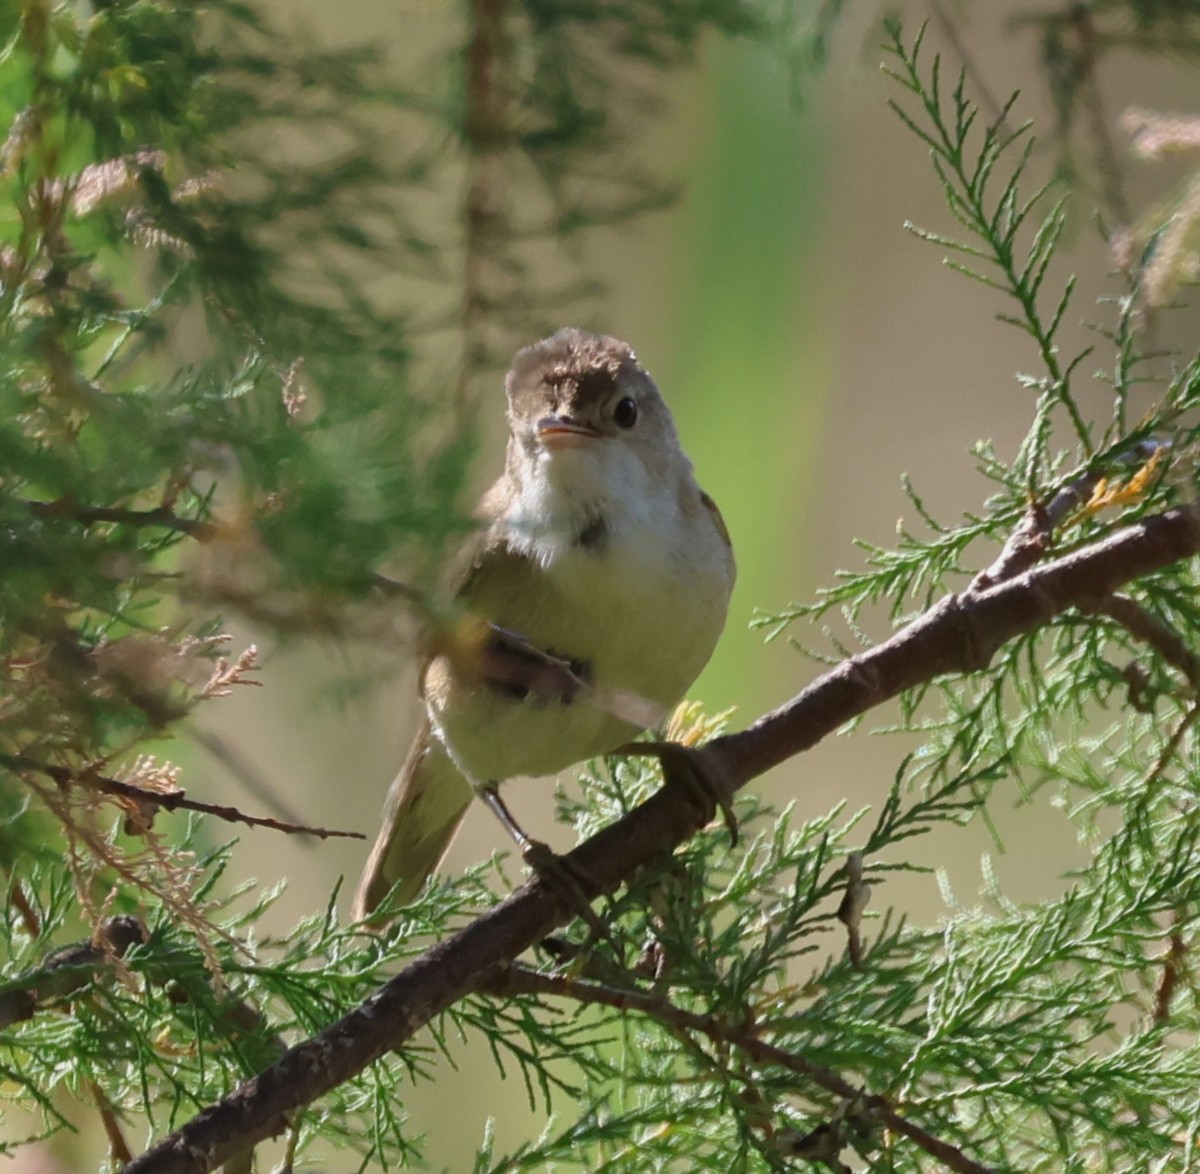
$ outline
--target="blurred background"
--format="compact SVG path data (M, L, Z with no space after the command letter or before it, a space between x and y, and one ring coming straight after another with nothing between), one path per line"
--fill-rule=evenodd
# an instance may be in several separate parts
M879 7L850 5L833 34L828 64L795 80L769 49L715 37L699 45L694 65L661 78L662 102L628 150L657 174L683 185L678 204L612 229L595 229L565 263L582 276L599 277L604 295L572 306L563 321L607 331L631 341L673 408L684 444L703 484L723 510L735 543L740 573L725 636L693 692L712 711L735 707L734 724L743 724L793 694L820 670L784 639L768 643L748 626L755 613L810 599L843 568L862 565L855 540L887 545L900 519L915 522L900 479L908 475L933 514L949 520L980 509L990 486L976 471L970 448L978 439L1009 455L1026 430L1032 404L1017 375L1037 369L1033 345L1017 329L996 320L1001 296L948 270L942 250L911 235L904 222L944 232L953 230L925 150L887 107L900 88L881 71ZM263 644L265 689L247 692L207 718L313 822L370 830L418 718L411 666L395 678L346 701L337 687L347 676L394 678L396 666L358 662L363 653L327 647L272 649L269 638L241 628L239 638ZM1003 102L1016 89L1015 123L1032 119L1038 142L1034 175L1053 176L1062 156L1035 32L1013 22L1039 7L1026 4L963 5L941 23L926 5L910 5L908 28L930 18L929 47L944 53L950 77L962 50L981 83ZM882 796L904 752L903 742L867 734L836 738L760 782L774 804L795 803L807 812L844 799L852 808ZM394 53L399 68L423 61L459 29L454 14L440 7L361 3L334 12L320 3L280 5L278 15L328 43L371 41ZM1121 290L1110 255L1092 222L1099 197L1084 183L1074 191L1068 241L1059 260L1057 290L1069 272L1080 282L1063 349L1087 339L1108 312L1098 300ZM258 835L245 855L246 872L261 876L264 860L291 878L280 916L289 917L327 895L331 877L355 878L363 849L347 842L313 847ZM1163 59L1153 71L1132 53L1104 73L1104 111L1117 150L1127 146L1116 122L1124 109L1190 110L1200 98L1195 72L1186 62ZM1025 852L1027 836L1052 830L1043 815L993 811L1006 851L994 860L1005 889L1015 899L1041 895L1068 862L1044 851ZM980 854L998 847L980 826L927 844L930 864L944 868L966 901L974 899ZM504 428L502 378L480 397L484 436L476 463L481 490L502 470ZM1125 155L1128 201L1135 210L1162 198L1184 165L1142 164ZM487 812L473 812L446 865L452 870L504 846ZM898 882L891 898L936 917L940 900L933 880ZM534 822L550 807L548 786L513 788L513 803ZM239 785L202 755L188 765L236 795ZM820 632L791 629L802 644L830 652ZM418 361L437 371L437 339ZM880 639L890 629L885 615L868 635ZM1108 402L1102 383L1095 387L1097 411Z
M781 638L769 644L748 626L754 614L808 598L865 557L853 540L888 544L901 517L914 520L900 480L907 473L932 513L949 521L981 508L990 486L975 470L970 446L987 438L1007 457L1027 428L1033 402L1016 377L1038 365L1029 339L995 319L1001 297L945 268L941 251L904 230L906 220L941 232L953 229L925 149L886 106L905 95L880 69L880 5L846 5L821 68L794 76L767 46L711 36L697 45L694 64L654 78L661 105L637 121L629 158L682 189L678 203L617 227L591 230L559 264L565 274L600 279L605 293L571 306L562 323L592 327L628 339L665 393L701 482L723 509L738 556L739 578L726 635L692 694L713 711L736 707L731 722L740 726L799 691L821 668ZM373 833L386 786L401 763L418 718L412 667L316 642L279 648L260 632L235 624L236 646L255 640L263 649L262 685L203 715L209 731L234 748L309 823ZM1094 140L1061 141L1037 30L1020 19L1062 5L992 2L901 5L908 36L929 19L929 46L945 53L948 75L966 59L972 87L1001 102L1020 89L1014 121L1033 120L1039 139L1034 168L1049 179L1069 150L1082 164L1057 280L1076 272L1080 286L1066 337L1073 346L1108 312L1096 299L1119 292L1108 250L1092 222L1100 196L1086 165ZM1029 803L1001 787L990 810L995 835L980 822L923 839L918 853L965 906L979 901L986 855L1004 896L1019 903L1055 892L1077 857L1073 830L1046 798ZM500 1152L544 1127L518 1081L505 1083L488 1056L459 1047L456 1070L418 1090L408 1105L413 1122L426 1131L432 1169L467 1170L490 1118ZM421 2L274 0L264 5L281 25L330 44L372 43L394 59L399 76L418 76L463 34L458 7ZM814 816L841 802L853 809L882 799L910 743L869 732L893 716L881 711L850 736L835 738L753 785L770 803ZM1186 61L1126 54L1106 58L1097 113L1125 172L1127 205L1136 214L1167 192L1182 170L1132 161L1117 121L1127 106L1193 112L1200 103L1196 72ZM281 927L324 903L340 877L344 911L367 849L351 841L313 843L265 832L246 832L233 858L232 880L288 881L273 915ZM873 892L871 912L890 908L921 924L936 923L946 910L946 893L933 875L899 874ZM178 747L185 785L206 799L255 809L237 778L198 746ZM476 476L481 489L500 471L503 455L503 392L498 378L480 401L482 434ZM508 846L490 814L473 810L444 867L453 872ZM507 796L530 829L565 847L553 824L552 783L511 784ZM418 362L432 380L450 366L433 338ZM424 291L398 276L389 296L418 304ZM824 652L833 650L821 632L794 627L789 635ZM461 193L447 192L444 215L458 216ZM884 615L867 635L881 639L890 628ZM376 683L346 693L345 680Z
M1038 362L1030 340L995 319L1001 297L942 266L942 251L905 231L905 221L947 232L953 228L925 150L886 106L904 96L880 68L880 7L852 4L835 30L827 65L796 81L769 48L712 37L699 46L695 66L664 75L663 102L628 148L642 164L683 187L676 206L588 236L574 264L603 282L607 293L562 323L590 326L629 340L666 394L701 483L720 504L734 540L740 572L726 634L692 694L712 711L736 706L732 724L744 724L801 689L820 669L782 638L768 644L748 626L753 614L805 599L864 558L854 539L887 545L901 516L915 522L900 481L908 473L934 515L950 520L980 509L990 487L976 472L969 448L983 438L1010 456L1028 426L1032 402L1015 378ZM419 719L411 670L345 704L333 699L346 665L340 650L317 648L265 656L264 687L221 713L221 733L236 743L310 821L373 832L380 802ZM1073 830L1045 797L1032 804L1002 787L989 811L999 842L982 823L925 837L917 853L968 907L980 900L985 854L1006 898L1040 900L1059 889L1078 855ZM1060 164L1055 113L1035 31L1013 26L1037 5L993 2L950 8L944 25L927 6L909 5L909 31L930 19L929 44L946 54L948 77L965 49L974 72L1000 102L1021 90L1014 121L1033 120L1040 141L1036 170L1047 179ZM542 1129L543 1113L530 1110L521 1084L503 1081L487 1053L464 1048L455 1071L415 1091L408 1109L428 1133L432 1168L466 1170L489 1118L501 1152ZM910 742L869 732L892 719L891 711L874 714L850 736L834 738L754 785L769 802L815 816L843 801L850 810L882 799ZM279 17L308 23L320 39L385 42L403 63L456 31L444 7L361 2L349 7L291 3ZM278 912L285 920L326 900L333 879L345 877L344 908L362 862L362 846L342 841L315 846L258 834L234 859L247 876L289 878ZM1125 149L1115 121L1126 106L1192 111L1200 100L1194 68L1164 59L1153 71L1132 54L1102 75L1109 134ZM1095 299L1119 291L1110 256L1091 219L1098 196L1085 185L1074 196L1072 236L1059 268L1080 277L1071 344L1106 315ZM936 875L895 874L872 898L872 913L891 907L920 924L935 923L947 908ZM509 846L488 812L473 809L444 866L452 872ZM478 461L481 488L501 471L503 456L503 392L500 378L482 401L486 430ZM557 845L550 782L513 783L506 793L528 825ZM1157 199L1176 175L1125 159L1133 208ZM831 651L818 630L790 632L805 645ZM198 757L193 766L215 780L218 768ZM883 615L871 637L889 630Z

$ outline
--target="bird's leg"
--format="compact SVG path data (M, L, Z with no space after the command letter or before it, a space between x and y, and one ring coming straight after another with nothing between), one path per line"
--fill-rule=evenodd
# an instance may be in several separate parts
M692 747L673 741L646 741L628 743L611 752L616 755L634 757L643 755L657 757L662 764L665 782L683 787L697 804L704 815L707 823L719 809L730 835L731 847L736 846L738 838L738 821L731 802L732 787L726 774L717 763L716 759L702 748Z
M534 846L539 843L527 835L516 821L499 793L498 785L492 781L479 788L480 797L516 843L523 857L535 850Z
M500 795L498 786L494 781L479 787L480 797L516 843L523 860L541 881L564 897L571 906L577 909L597 936L612 943L612 938L607 928L592 907L586 890L596 887L594 881L566 858L556 853L545 843L528 836L517 822Z

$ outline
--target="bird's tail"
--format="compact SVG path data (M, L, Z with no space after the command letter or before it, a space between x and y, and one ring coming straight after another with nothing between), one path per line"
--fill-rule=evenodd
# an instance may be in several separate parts
M352 915L357 921L371 916L391 890L390 909L397 909L414 898L443 857L469 805L474 792L425 721L402 769L391 785L382 814L382 826L365 867L352 905Z

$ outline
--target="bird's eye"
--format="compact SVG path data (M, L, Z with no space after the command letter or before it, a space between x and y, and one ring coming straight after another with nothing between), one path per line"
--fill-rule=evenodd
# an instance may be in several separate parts
M626 430L632 428L638 419L638 411L636 401L631 397L625 397L618 401L613 410L613 420L617 427Z

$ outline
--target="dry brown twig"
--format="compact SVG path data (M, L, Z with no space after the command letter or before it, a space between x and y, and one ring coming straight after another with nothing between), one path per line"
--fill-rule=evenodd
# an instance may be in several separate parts
M1183 911L1175 910L1168 940L1168 947L1161 960L1162 970L1154 993L1153 1020L1156 1024L1167 1025L1170 1020L1172 1000L1181 982L1188 978L1188 959L1189 951L1181 928L1187 919Z
M1127 630L1134 638L1150 647L1166 662L1178 670L1194 691L1200 691L1200 660L1177 631L1149 612L1135 600L1123 593L1115 592L1097 604L1095 611L1108 616Z
M85 1082L89 1093L95 1103L108 1144L110 1162L128 1162L133 1160L133 1154L124 1135L118 1116L101 1087L93 1080L89 1079Z
M15 771L33 771L44 775L63 788L78 785L123 801L128 805L129 817L136 831L145 831L153 821L155 812L160 809L168 811L187 810L210 815L223 821L270 829L290 834L310 835L321 839L336 838L366 839L364 833L332 829L300 823L293 823L268 817L250 815L233 806L216 804L190 799L182 788L149 788L104 775L92 770L76 771L15 756L0 755L0 763Z
M1045 565L1016 569L1023 559L996 567L963 594L948 596L889 640L848 659L811 683L793 699L740 732L725 735L695 752L706 760L708 776L723 779L730 795L755 777L811 747L852 718L913 687L947 674L982 671L1002 644L1072 608L1090 612L1130 581L1200 553L1200 509L1188 505L1143 519ZM281 1059L130 1163L124 1174L204 1174L243 1148L284 1131L300 1110L406 1041L455 1001L486 986L496 967L510 962L574 916L570 902L535 879L509 896L503 903L413 961L367 1001L313 1037L289 1049ZM613 891L638 869L666 857L704 824L711 813L698 810L692 790L672 784L668 784L633 811L574 850L569 858L574 875L591 878L589 898Z
M219 530L214 523L181 517L165 506L142 510L122 508L88 506L68 500L48 501L29 500L24 504L36 517L48 520L65 519L84 525L105 524L118 524L137 527L160 527L178 532L203 541L212 538Z

